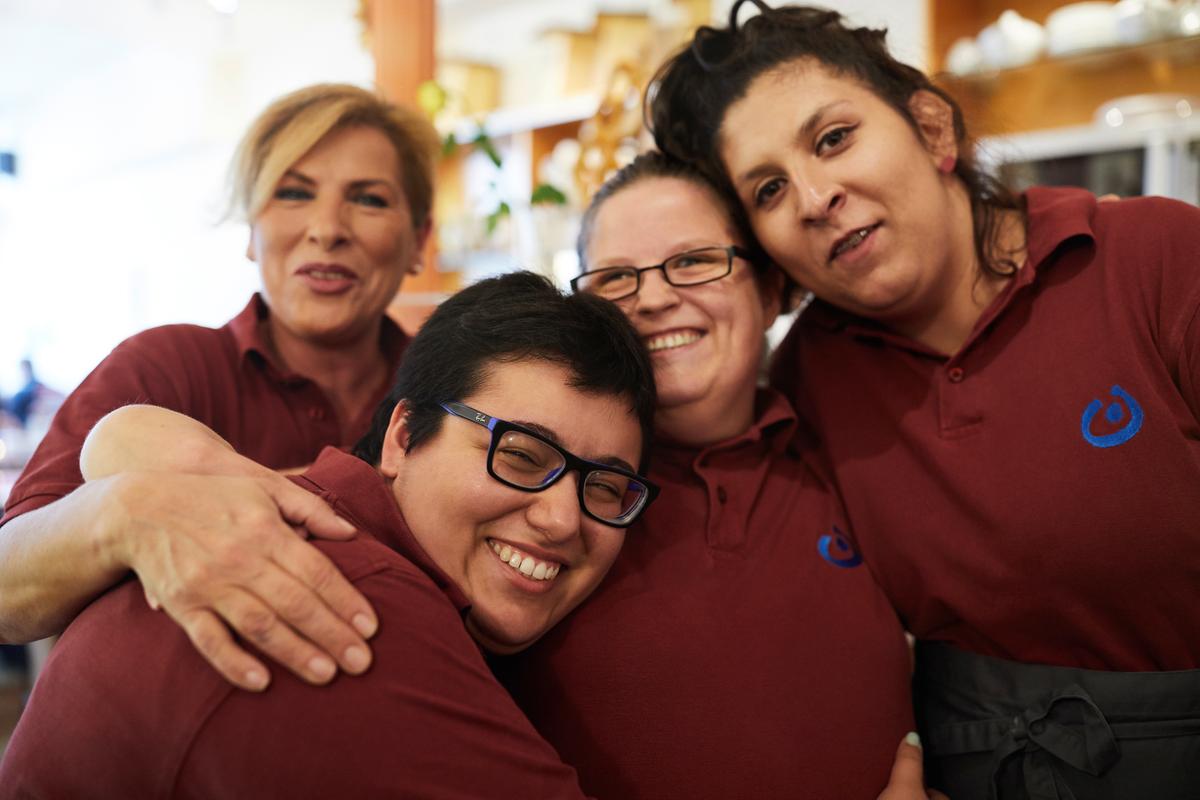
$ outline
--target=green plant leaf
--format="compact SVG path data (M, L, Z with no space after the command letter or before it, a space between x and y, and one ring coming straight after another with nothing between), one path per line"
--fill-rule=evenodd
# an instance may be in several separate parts
M482 128L472 143L483 152L484 152L497 168L502 167L502 160L491 138Z
M458 142L454 132L450 132L443 138L441 153L442 157L448 157L454 154L458 148Z
M556 187L548 183L541 183L533 190L530 202L533 204L566 205L568 201L566 195Z
M511 215L511 209L508 203L502 201L495 210L486 217L486 233L489 235L493 234L499 223L502 219Z

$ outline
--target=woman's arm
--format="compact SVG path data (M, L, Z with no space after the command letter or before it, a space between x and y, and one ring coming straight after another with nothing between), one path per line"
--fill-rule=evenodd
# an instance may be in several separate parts
M123 532L112 544L117 560L137 572L152 606L162 608L183 627L199 651L227 678L246 689L266 686L266 667L236 644L225 625L309 682L322 683L334 677L338 661L346 671L357 674L369 666L370 654L363 637L373 634L377 622L369 605L323 555L296 534L304 530L328 538L345 538L354 531L320 499L281 476L240 455L207 427L184 415L152 406L128 406L107 414L90 433L81 452L81 470L88 483L114 481L137 485L136 497L126 496Z
M140 577L152 604L163 609L182 626L203 656L230 681L245 689L262 689L270 679L265 665L236 644L226 626L310 683L324 683L334 676L338 666L357 674L368 666L371 654L363 638L373 634L377 619L368 603L319 552L296 534L299 527L326 538L347 538L354 531L317 497L236 453L214 433L186 416L155 407L125 407L103 419L85 444L82 460L89 482L59 500L14 518L0 530L0 561L3 565L4 639L24 642L60 631L85 605L132 569Z

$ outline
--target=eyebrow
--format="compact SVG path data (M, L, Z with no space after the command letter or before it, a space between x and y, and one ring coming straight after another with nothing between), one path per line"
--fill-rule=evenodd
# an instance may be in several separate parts
M835 100L817 107L805 120L793 138L793 143L800 144L809 139L827 114L834 108L849 101L843 100ZM774 166L770 163L762 163L748 170L737 178L736 184L740 185L746 182L753 181L774 170Z
M374 185L381 185L390 188L394 188L394 184L390 181L382 178L362 178L350 182L348 186L352 189L360 189ZM316 185L317 181L301 172L293 169L288 169L282 177L294 179L309 185Z
M511 420L510 422L521 426L540 435L564 450L568 450L553 430L537 423L523 420ZM616 456L607 455L593 458L580 457L587 461L606 466L612 466L636 474L636 469L623 459Z

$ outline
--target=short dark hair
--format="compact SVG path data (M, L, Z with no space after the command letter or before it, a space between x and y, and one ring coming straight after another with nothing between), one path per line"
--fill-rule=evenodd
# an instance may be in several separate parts
M739 202L719 156L721 125L730 106L744 97L753 80L777 67L811 58L836 74L856 79L901 115L919 138L922 134L907 103L917 91L930 91L947 103L953 112L954 131L959 153L954 172L969 191L974 225L975 250L982 268L995 275L1010 275L1016 267L1007 253L997 251L1001 210L1025 211L1020 197L975 165L960 106L944 90L934 85L925 73L894 58L886 47L886 29L851 28L837 11L805 6L770 7L762 0L750 0L761 12L739 25L737 15L745 0L738 0L731 8L728 28L699 27L692 41L661 66L646 95L645 120L660 150L696 166L735 204Z
M374 465L379 462L383 441L394 407L403 399L408 405L409 450L437 434L446 415L439 403L465 399L482 387L493 364L537 359L562 366L572 375L570 386L588 392L625 398L641 426L643 466L650 447L656 398L652 367L646 348L621 311L613 303L587 294L563 295L547 278L528 272L517 272L479 282L446 299L430 316L406 350L392 390L376 412L368 433L356 444L353 454Z

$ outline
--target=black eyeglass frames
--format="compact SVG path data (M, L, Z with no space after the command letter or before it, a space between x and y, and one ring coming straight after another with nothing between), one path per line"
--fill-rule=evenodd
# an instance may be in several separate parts
M500 483L522 491L539 492L553 486L569 471L579 472L578 493L581 510L589 517L609 526L624 528L632 524L658 494L658 488L640 475L614 466L590 461L578 457L537 433L517 424L491 416L458 402L444 402L439 405L447 413L487 428L492 435L487 458L487 472Z
M644 267L616 266L585 271L570 282L573 291L591 293L610 300L620 300L634 295L640 290L643 273L654 270L661 270L666 281L673 286L694 286L718 280L725 277L731 273L735 256L750 260L752 254L745 249L735 245L698 248L675 254L659 264Z

